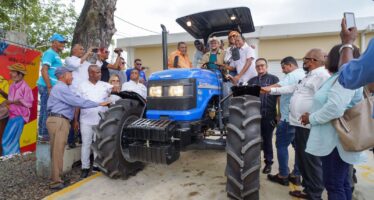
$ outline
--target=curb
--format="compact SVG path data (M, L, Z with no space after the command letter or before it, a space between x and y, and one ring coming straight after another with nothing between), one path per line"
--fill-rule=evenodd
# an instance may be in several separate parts
M65 194L73 191L90 181L94 179L103 175L101 172L97 173L88 177L83 180L77 182L65 188L50 195L42 199L47 200L53 200L58 198L59 197L63 196Z

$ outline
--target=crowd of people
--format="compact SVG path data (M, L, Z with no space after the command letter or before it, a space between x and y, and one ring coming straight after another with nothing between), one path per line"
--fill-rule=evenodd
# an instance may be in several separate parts
M52 165L51 176L52 181L50 184L50 189L60 189L66 186L66 180L63 180L62 173L63 161L65 146L67 145L71 148L75 148L77 142L76 138L80 135L81 149L81 157L82 167L81 178L87 178L91 168L94 170L99 170L97 166L91 166L91 146L96 137L93 129L100 121L99 113L108 110L107 105L115 103L120 97L114 94L123 91L128 91L138 93L141 97L146 98L147 94L145 85L147 80L142 67L141 59L135 59L133 68L126 69L125 65L126 63L123 57L121 57L122 49L115 49L114 51L117 56L114 63L107 62L109 52L107 48L90 47L86 52L82 44L74 44L71 52L71 56L66 58L64 63L58 55L64 48L67 41L62 35L55 33L50 39L51 47L43 53L41 75L37 83L40 96L40 107L38 135L40 142L49 141L51 149L51 161ZM23 119L22 117L17 117L17 123L21 123L18 118Z
M182 68L201 68L224 71L223 75L228 80L224 83L228 88L232 85L257 85L261 87L261 131L264 165L262 173L267 174L268 180L286 186L290 183L303 186L303 191L289 191L290 196L307 199L322 199L322 190L327 189L329 199L348 200L352 198L352 188L353 166L365 161L365 153L346 151L339 140L338 135L331 121L342 116L346 110L360 102L363 97L363 86L368 85L373 89L373 77L374 40L371 41L365 54L360 56L359 49L353 45L358 33L355 28L347 29L343 18L341 34L342 43L333 47L328 54L318 48L310 49L303 58L302 70L293 56L287 56L281 60L280 65L285 76L282 80L268 72L268 61L264 58L256 58L255 47L247 44L244 37L238 31L231 31L228 36L228 48L224 48L223 41L215 37L210 38L208 47L198 40L193 41L196 49L191 63L185 42L179 42L176 50L169 55L168 62L169 69ZM112 94L124 91L136 92L146 100L147 94L147 78L142 66L142 59L135 59L133 68L126 69L121 49L115 49L116 58L114 64L107 62L109 52L107 48L90 47L86 52L82 44L73 44L71 56L62 61L59 54L65 47L66 40L62 35L55 33L50 39L51 47L43 53L41 75L37 83L40 96L40 111L38 120L38 135L40 141L49 141L51 149L52 171L50 189L61 189L67 185L62 176L63 158L65 146L76 147L76 135L81 134L81 153L82 169L81 178L86 178L91 170L100 170L95 166L90 165L91 145L96 136L92 128L100 122L99 113L106 111L109 104L115 103L120 97ZM12 82L11 86L4 84L0 77L0 112L9 113L9 122L0 124L2 140L10 144L3 148L3 154L17 153L19 149L19 139L24 124L28 122L30 115L30 109L34 100L31 89L24 81L24 77L27 73L24 65L19 63L9 66ZM272 175L273 153L273 133L275 129L277 159L279 167L278 173ZM291 172L288 164L289 158L288 148L290 144L295 150L295 161Z
M353 166L366 161L366 155L363 151L355 152L345 150L340 141L336 130L332 124L333 120L343 116L345 111L361 102L363 98L363 86L368 85L369 89L373 92L374 79L372 75L374 52L374 40L371 41L364 55L360 57L359 49L353 45L358 33L356 28L347 29L344 18L342 24L341 37L342 43L335 46L327 53L318 48L311 49L304 55L302 69L298 67L298 63L294 57L288 56L282 59L280 65L285 76L282 81L268 72L268 61L264 58L256 58L254 51L254 46L249 46L238 32L234 31L230 32L228 36L229 45L226 49L222 48L221 41L214 37L209 39L209 46L205 47L198 39L194 43L196 50L191 63L184 42L178 43L178 50L169 55L169 68L187 68L198 67L213 70L223 70L228 72L227 78L231 81L230 85L244 84L261 86L261 92L260 96L262 117L261 124L262 148L264 155L264 167L262 171L267 177L269 181L284 185L294 184L303 186L303 191L290 191L289 194L294 197L308 199L322 199L322 192L326 188L329 199L344 200L352 199L353 183L355 179ZM273 158L272 135L276 127L276 147L279 169L278 174L270 174L272 170ZM289 144L295 148L295 160L292 171L289 170L288 163L289 157L288 150Z

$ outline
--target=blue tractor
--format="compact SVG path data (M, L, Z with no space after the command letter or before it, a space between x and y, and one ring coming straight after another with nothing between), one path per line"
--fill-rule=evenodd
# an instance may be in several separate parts
M99 124L95 129L97 138L92 147L97 156L95 162L104 174L112 178L126 178L143 169L145 163L171 164L179 158L181 151L192 149L221 149L227 151L227 164L225 174L227 178L227 195L233 199L259 199L259 179L261 140L260 131L260 124L261 120L259 94L260 88L256 86L233 86L231 94L224 96L223 89L226 83L221 71L205 69L174 69L161 71L151 74L148 83L148 95L147 100L142 99L138 94L130 92L122 92L118 95L122 97L104 113L100 113L101 119ZM230 30L234 30L244 33L253 32L254 28L249 8L241 7L209 11L178 18L177 22L188 32L197 39L203 39L205 44L210 36L226 36ZM163 27L164 70L166 68L166 34L165 27ZM229 106L222 106L229 100Z

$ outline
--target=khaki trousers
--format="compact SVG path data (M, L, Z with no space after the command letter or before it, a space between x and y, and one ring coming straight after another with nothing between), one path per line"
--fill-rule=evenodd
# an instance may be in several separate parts
M57 117L49 116L46 121L46 127L47 127L50 139L50 149L52 165L50 166L52 167L51 172L51 178L53 182L63 182L61 178L61 177L63 170L63 160L65 148L65 146L67 143L67 139L69 132L70 128L70 124L68 120L66 119Z

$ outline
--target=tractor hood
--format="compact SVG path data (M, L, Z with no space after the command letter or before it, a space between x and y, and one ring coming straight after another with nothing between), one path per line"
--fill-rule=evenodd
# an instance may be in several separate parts
M210 80L212 79L217 80L217 74L209 70L201 69L196 69L198 68L194 69L174 69L161 71L153 73L152 74L149 79L150 81L155 80L175 80L192 78Z

